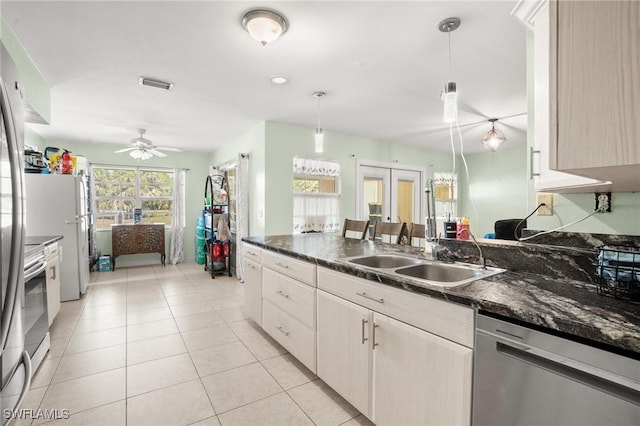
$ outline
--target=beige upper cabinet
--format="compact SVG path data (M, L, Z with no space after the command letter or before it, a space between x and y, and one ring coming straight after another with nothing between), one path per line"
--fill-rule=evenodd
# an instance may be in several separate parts
M549 5L550 51L550 143L549 162L552 169L564 171L596 179L612 181L611 191L631 191L640 190L640 1L552 1Z

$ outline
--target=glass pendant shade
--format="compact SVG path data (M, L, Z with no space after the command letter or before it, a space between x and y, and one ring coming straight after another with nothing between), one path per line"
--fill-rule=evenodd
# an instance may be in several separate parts
M315 133L315 152L318 153L322 153L323 151L323 129L321 128L316 128Z
M258 41L264 46L276 40L287 31L288 27L287 20L281 15L275 12L268 10L254 10L246 13L242 20L242 25L254 39Z
M506 140L505 135L500 130L496 130L493 126L492 129L483 137L482 142L484 148L488 150L493 152L499 150Z
M457 121L457 101L456 82L448 82L445 87L445 91L443 95L444 109L444 114L443 118L445 123L453 123Z

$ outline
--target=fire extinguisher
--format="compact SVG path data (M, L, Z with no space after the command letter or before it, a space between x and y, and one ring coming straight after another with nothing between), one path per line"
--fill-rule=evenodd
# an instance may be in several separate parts
M62 174L72 174L73 172L73 165L69 151L65 150L62 156L61 168Z
M222 257L223 255L223 244L219 243L214 243L213 248L213 256L216 257Z

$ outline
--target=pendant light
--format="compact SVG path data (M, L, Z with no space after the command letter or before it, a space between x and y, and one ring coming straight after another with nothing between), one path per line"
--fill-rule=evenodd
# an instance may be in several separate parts
M313 95L318 101L317 106L317 126L315 130L315 153L323 153L323 130L321 126L320 117L320 100L327 95L323 92L318 92L314 92Z
M499 150L506 140L506 138L503 132L495 129L495 122L499 120L496 118L492 118L487 121L491 122L492 127L482 139L482 143L485 149L493 152Z
M245 13L242 19L242 26L254 39L258 41L264 46L276 40L288 30L288 23L286 18L277 12L266 9L254 9Z
M448 56L449 60L449 78L442 96L444 104L443 118L445 123L453 123L457 121L457 98L456 83L452 81L451 40L451 32L456 30L460 25L460 18L452 17L444 20L439 23L439 31L448 33L448 40L449 52Z

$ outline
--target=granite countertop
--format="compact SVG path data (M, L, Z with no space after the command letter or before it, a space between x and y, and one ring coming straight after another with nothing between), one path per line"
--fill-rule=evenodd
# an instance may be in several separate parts
M598 344L605 344L633 357L640 356L640 304L598 295L596 286L591 283L522 272L507 272L454 288L444 288L424 284L410 278L399 278L341 261L340 258L393 252L415 256L420 253L418 248L344 238L334 234L306 234L242 238L247 242L283 254L373 281L480 309L484 311L530 324Z
M58 235L56 236L26 236L25 245L38 245L42 244L46 246L55 242L63 239L64 236Z

